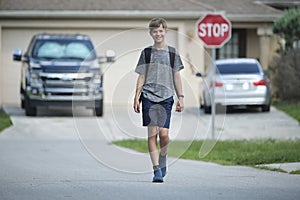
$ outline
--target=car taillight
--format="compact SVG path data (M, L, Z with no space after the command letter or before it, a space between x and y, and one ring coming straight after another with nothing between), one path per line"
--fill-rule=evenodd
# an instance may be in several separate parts
M258 86L266 86L266 82L264 80L261 80L253 82L253 85Z
M221 82L217 82L216 80L215 85L215 87L222 87L223 85L223 83ZM211 89L213 85L211 81L210 86Z

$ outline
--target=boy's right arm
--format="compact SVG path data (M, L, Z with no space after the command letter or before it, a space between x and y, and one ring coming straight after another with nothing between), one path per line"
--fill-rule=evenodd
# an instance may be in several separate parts
M136 113L140 113L140 97L143 85L144 85L145 80L145 76L140 74L138 77L137 82L135 95L134 100L134 110Z

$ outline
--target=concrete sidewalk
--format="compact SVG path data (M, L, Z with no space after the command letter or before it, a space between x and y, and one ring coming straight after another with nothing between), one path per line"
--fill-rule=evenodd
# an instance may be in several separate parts
M300 166L300 162L294 162L292 163L282 163L268 164L256 165L259 167L265 167L276 170L279 169L283 171L288 173L292 173L296 171L299 171L298 173L300 173Z

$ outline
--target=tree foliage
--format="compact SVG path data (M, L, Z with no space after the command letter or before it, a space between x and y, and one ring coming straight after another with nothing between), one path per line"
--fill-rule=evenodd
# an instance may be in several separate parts
M286 43L286 48L288 49L293 47L293 43L300 40L300 8L294 8L285 11L282 17L276 20L273 27L273 33L281 35L285 39Z
M300 85L300 50L297 46L293 47L294 42L300 42L300 8L294 8L289 10L285 11L282 17L275 21L273 29L274 33L279 35L284 38L285 42L285 47L280 49L278 57L273 60L272 71L272 75L273 95L277 98L284 101L293 101L300 102L300 95L299 91Z

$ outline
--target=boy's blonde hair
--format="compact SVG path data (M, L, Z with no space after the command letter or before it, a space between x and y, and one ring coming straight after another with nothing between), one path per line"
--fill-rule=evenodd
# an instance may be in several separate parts
M156 28L160 27L161 24L162 26L162 27L166 29L167 27L167 23L165 19L161 18L154 18L150 21L149 26L150 31L151 31Z

